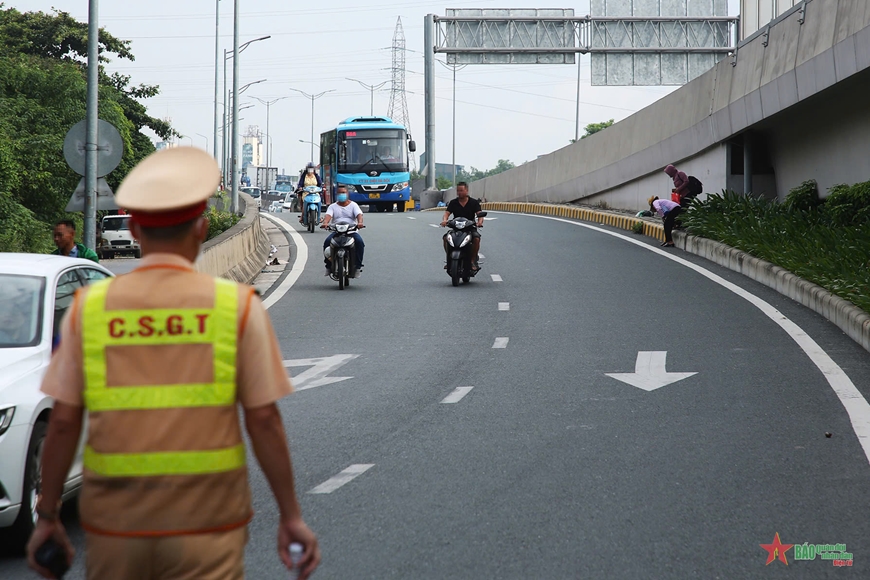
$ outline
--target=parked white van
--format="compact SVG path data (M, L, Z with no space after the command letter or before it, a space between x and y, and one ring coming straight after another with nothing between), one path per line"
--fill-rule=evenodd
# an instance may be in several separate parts
M136 258L141 258L141 250L138 241L133 238L129 226L130 215L112 215L103 217L101 224L101 229L100 240L98 246L98 252L101 259L107 259L112 258L117 254L129 254Z

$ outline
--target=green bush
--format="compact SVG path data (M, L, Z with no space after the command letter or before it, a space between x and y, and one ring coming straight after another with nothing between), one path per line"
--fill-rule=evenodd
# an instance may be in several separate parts
M205 214L209 221L209 227L207 239L211 239L219 235L229 229L240 221L241 217L233 213L226 211L221 211L212 206L209 208Z
M632 226L632 231L637 234L642 234L644 230L644 223L641 221L636 221Z
M870 313L870 222L867 218L859 224L841 225L834 217L827 202L817 207L805 210L791 209L775 201L723 191L709 196L704 202L696 203L681 219L689 233L718 241L775 264L838 295ZM838 202L833 207L847 206L855 208L844 201ZM850 193L842 199L854 200L855 194ZM852 211L848 215L854 216L860 212Z
M38 220L31 211L15 201L8 195L0 192L0 252L48 253L54 249L51 234L51 227L47 224Z
M799 186L791 190L784 201L784 205L788 210L804 211L808 211L820 205L822 201L819 197L817 184L815 180L809 180L804 182Z
M851 186L845 185L836 185L830 189L824 205L825 211L830 218L832 224L839 226L861 225L870 221L870 182L863 182Z

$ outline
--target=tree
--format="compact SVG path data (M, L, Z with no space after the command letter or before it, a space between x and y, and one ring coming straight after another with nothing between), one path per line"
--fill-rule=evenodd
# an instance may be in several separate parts
M480 170L472 166L467 170L457 173L457 181L462 181L473 182L514 168L517 166L512 162L505 159L500 159L497 163L496 167L486 171Z
M613 125L614 123L614 119L610 119L610 120L598 123L593 123L586 125L584 129L585 131L584 135L580 137L582 139L601 131Z
M76 21L67 13L20 12L14 9L6 9L0 3L0 232L0 251L19 250L40 251L50 245L49 233L54 221L68 216L63 210L80 177L70 170L63 157L62 146L67 130L86 117L87 25ZM128 76L109 75L100 70L99 116L115 126L120 132L124 145L124 154L120 166L106 178L114 189L134 165L155 150L152 141L140 131L147 127L166 139L175 132L166 122L149 116L140 100L156 95L159 90L156 86L130 86ZM133 60L128 41L122 41L100 30L101 61L107 62L110 55Z

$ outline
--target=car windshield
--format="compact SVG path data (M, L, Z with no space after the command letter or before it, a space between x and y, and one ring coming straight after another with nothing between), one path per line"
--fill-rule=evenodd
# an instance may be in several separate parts
M44 291L45 281L43 277L4 274L0 274L0 348L18 348L38 345L41 331L41 308Z
M124 216L116 218L103 219L102 224L102 231L108 231L129 230L129 216Z
M291 192L295 189L294 188L293 184L287 183L278 183L276 186L276 190L283 193Z

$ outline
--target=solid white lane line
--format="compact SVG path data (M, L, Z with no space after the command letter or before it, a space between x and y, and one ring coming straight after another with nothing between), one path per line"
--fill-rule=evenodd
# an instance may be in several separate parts
M307 493L314 494L327 494L332 492L346 484L365 472L374 466L374 464L354 464L344 470L311 490Z
M474 388L471 386L467 386L465 387L458 387L440 402L443 404L450 404L457 403Z
M805 331L764 300L701 266L695 264L668 252L622 234L591 225L553 217L528 214L529 217L553 220L593 230L619 238L691 269L748 301L779 326L794 340L821 372L847 412L854 431L867 459L870 463L870 405L845 372Z
M289 226L284 222L265 212L261 212L261 216L265 217L276 224L280 228L289 233L295 244L297 249L297 255L291 270L284 280L263 302L264 308L268 309L283 297L295 283L303 271L308 257L308 248L303 238L296 230Z
M498 305L498 310L501 311L509 311L510 309L510 303L508 302L499 302Z
M495 282L501 282L503 281L501 276L497 274L491 274L492 281Z
M494 349L503 349L507 346L509 339L508 337L496 337L494 343L492 347Z

